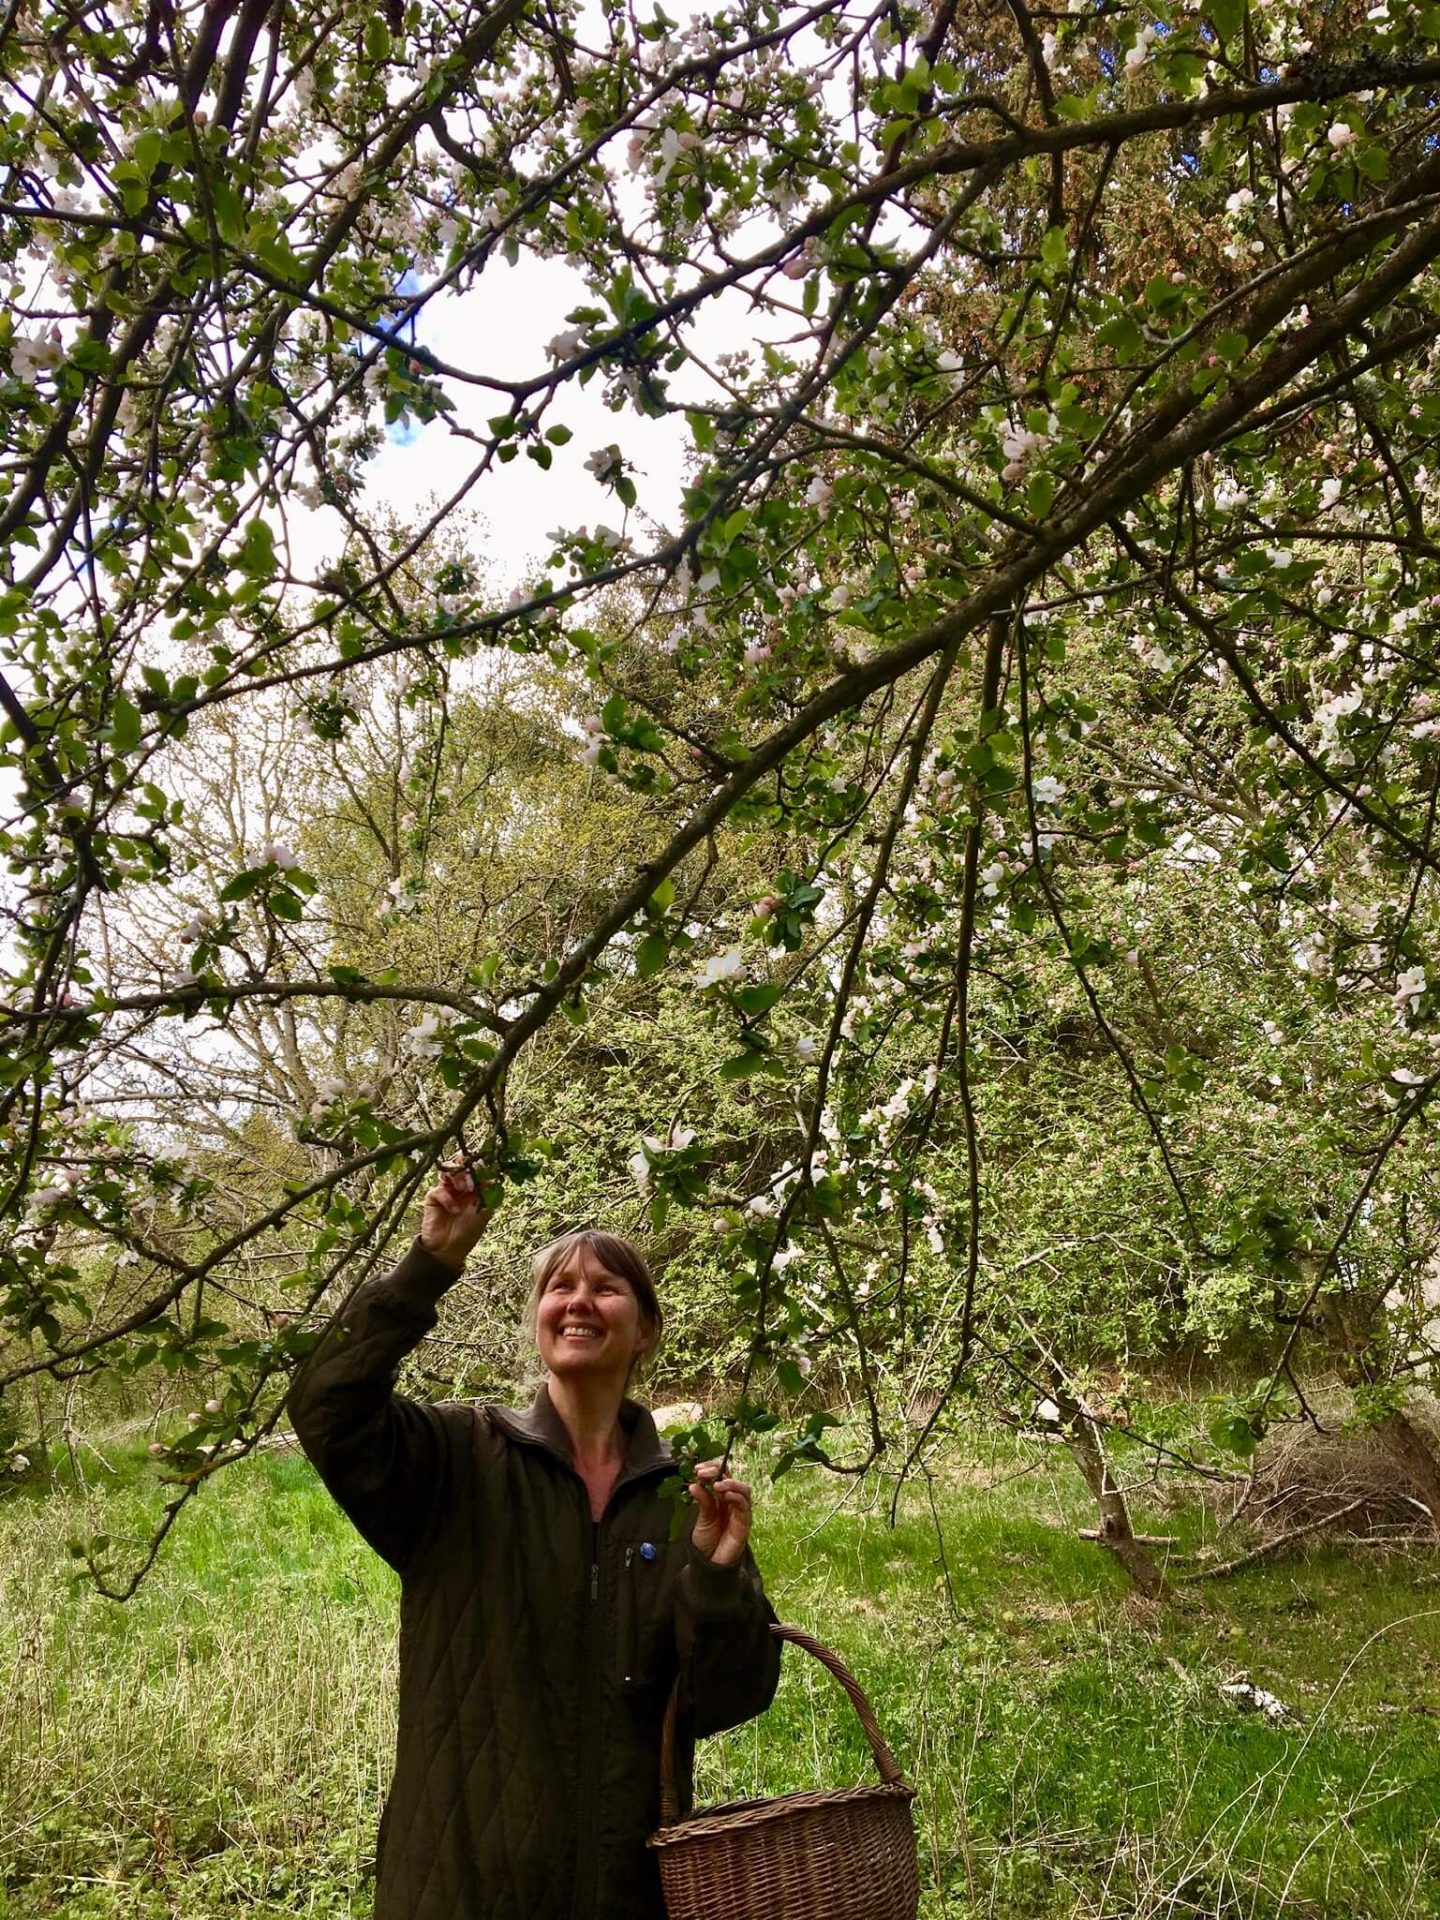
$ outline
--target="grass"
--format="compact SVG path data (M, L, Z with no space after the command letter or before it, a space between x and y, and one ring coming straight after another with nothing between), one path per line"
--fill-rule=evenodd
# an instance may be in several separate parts
M1164 1611L1134 1598L1117 1567L1074 1533L1090 1516L1062 1464L1008 1447L945 1456L930 1485L907 1489L896 1528L887 1526L888 1483L844 1485L798 1472L762 1493L757 1551L779 1613L835 1647L865 1685L905 1770L916 1783L926 1920L1182 1920L1418 1919L1440 1913L1440 1588L1431 1556L1318 1550L1192 1590ZM97 1529L142 1539L157 1496L140 1441L107 1453L118 1473L86 1493L19 1490L0 1502L0 1920L368 1914L367 1866L391 1753L397 1581L352 1532L299 1455L270 1453L239 1463L188 1510L140 1594L123 1607L70 1587L66 1538ZM850 1706L819 1666L793 1649L771 1714L704 1748L700 1798L711 1800L868 1778L869 1753ZM1276 1728L1234 1709L1218 1687L1240 1670L1293 1707L1294 1723ZM1166 1529L1194 1539L1208 1523L1201 1512L1166 1516Z

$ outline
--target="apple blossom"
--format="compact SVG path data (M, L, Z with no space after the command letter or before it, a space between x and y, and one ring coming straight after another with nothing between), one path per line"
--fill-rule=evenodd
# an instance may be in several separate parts
M739 947L731 947L705 960L694 976L699 986L704 989L737 979L743 974L745 966L744 957Z
M606 447L595 449L584 462L585 468L602 484L610 484L624 472L624 461L619 446L612 444Z

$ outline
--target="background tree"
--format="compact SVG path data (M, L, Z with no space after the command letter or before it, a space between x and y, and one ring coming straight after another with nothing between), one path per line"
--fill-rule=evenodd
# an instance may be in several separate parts
M735 1418L755 1422L770 1377L796 1392L807 1342L843 1355L866 1411L857 1465L890 1443L883 1380L926 1414L907 1466L981 1362L1058 1394L1082 1468L1109 1417L1085 1373L1134 1326L1255 1332L1267 1370L1219 1431L1242 1454L1299 1384L1300 1337L1313 1325L1388 1421L1429 1357L1393 1300L1430 1259L1428 1107L1437 1082L1428 955L1435 804L1431 484L1436 330L1435 9L1128 7L1057 12L745 7L679 24L626 6L289 10L266 3L157 10L11 8L0 28L6 264L3 498L7 909L3 1383L163 1364L223 1374L213 1410L171 1460L184 1496L274 1421L282 1375L336 1295L379 1260L437 1159L459 1146L496 1186L570 1176L545 1121L581 1021L587 1049L646 1058L606 1126L639 1110L654 1230L703 1207L745 1346ZM537 576L502 607L455 513L502 465L579 460L565 413L597 381L620 424L586 460L622 525L556 530ZM578 304L523 379L433 353L426 324L525 253L569 267ZM1123 1302L1099 1306L1100 1268L1067 1258L1038 1326L1009 1284L1058 1215L1050 1189L1090 1152L1091 1171L1061 1196L1080 1218L1089 1182L1131 1197ZM406 529L366 492L363 463L402 422L465 447L464 482ZM692 466L681 503L640 497L647 447L684 424ZM307 571L299 515L326 509L347 529L341 559ZM1107 1148L1056 1155L1074 1082ZM1190 980L1200 904L1222 981L1214 1001ZM782 1459L827 1457L823 1413L806 1411ZM665 1045L700 1031L704 1087L676 1078ZM204 1151L185 1157L175 1099L204 1113ZM290 1306L253 1290L258 1261Z

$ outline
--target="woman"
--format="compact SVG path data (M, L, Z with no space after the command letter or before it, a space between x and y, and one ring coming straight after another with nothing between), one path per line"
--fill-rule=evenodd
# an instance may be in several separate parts
M298 1438L329 1490L369 1543L401 1574L399 1733L395 1772L380 1823L374 1920L661 1920L658 1874L644 1841L658 1822L660 1728L672 1682L681 1682L683 1794L694 1736L736 1725L769 1705L780 1670L770 1611L749 1549L750 1495L744 1484L702 1467L681 1538L670 1540L674 1504L657 1490L672 1468L648 1411L624 1396L635 1363L659 1341L662 1313L642 1257L623 1239L596 1233L569 1234L536 1257L528 1321L548 1377L528 1410L413 1402L392 1391L401 1360L437 1322L437 1306L486 1226L468 1174L448 1171L426 1196L420 1235L395 1269L362 1285L297 1373L287 1403Z

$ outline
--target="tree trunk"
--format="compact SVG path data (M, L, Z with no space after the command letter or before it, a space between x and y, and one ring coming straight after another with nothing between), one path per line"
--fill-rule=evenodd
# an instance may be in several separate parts
M1413 1481L1418 1495L1428 1508L1433 1529L1440 1535L1440 1463L1428 1438L1402 1410L1386 1414L1378 1423L1377 1430L1409 1479Z
M1352 1389L1383 1384L1387 1377L1379 1358L1384 1349L1387 1317L1384 1300L1362 1303L1322 1299L1317 1302L1317 1318L1340 1363L1343 1381ZM1440 1535L1440 1462L1432 1439L1400 1408L1376 1420L1374 1430L1428 1509L1433 1529Z
M1099 1514L1098 1541L1118 1559L1136 1587L1147 1598L1162 1600L1173 1597L1169 1586L1147 1548L1135 1537L1124 1492L1112 1478L1100 1428L1077 1402L1058 1390L1055 1394L1066 1442L1096 1502Z

